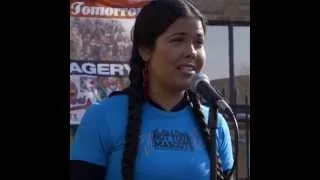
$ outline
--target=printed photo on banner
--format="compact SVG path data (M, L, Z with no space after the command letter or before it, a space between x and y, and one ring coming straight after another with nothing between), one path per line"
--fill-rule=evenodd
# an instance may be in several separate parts
M81 123L80 122L80 120L82 117L87 108L92 104L92 101L88 98L88 94L85 94L83 88L80 83L80 76L71 76L70 81L70 124L72 125Z
M104 0L86 1L71 1L70 4L70 124L75 125L80 124L81 119L88 107L95 103L98 103L106 99L112 92L121 90L127 87L129 83L129 71L130 73L129 60L132 48L131 33L136 16L140 11L142 6L146 4L149 0Z
M131 28L133 24L133 19L110 19L79 17L71 17L70 24L71 22L70 43L70 59L76 60L95 61L129 61L132 45L130 34Z

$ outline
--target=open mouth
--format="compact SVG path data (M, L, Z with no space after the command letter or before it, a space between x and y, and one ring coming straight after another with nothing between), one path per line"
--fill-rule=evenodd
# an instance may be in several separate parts
M178 65L177 70L178 70L184 73L193 74L197 73L196 72L196 67L194 65L190 64L184 64L179 66Z

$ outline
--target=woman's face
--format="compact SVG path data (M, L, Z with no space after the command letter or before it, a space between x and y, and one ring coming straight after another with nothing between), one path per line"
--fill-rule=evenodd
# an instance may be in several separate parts
M162 86L174 90L184 90L189 88L191 81L192 75L202 70L206 56L204 45L204 30L201 22L198 18L184 17L178 19L172 24L168 28L164 33L157 38L155 46L149 53L150 57L149 72L150 80L158 83ZM148 60L148 58L144 58L144 60Z

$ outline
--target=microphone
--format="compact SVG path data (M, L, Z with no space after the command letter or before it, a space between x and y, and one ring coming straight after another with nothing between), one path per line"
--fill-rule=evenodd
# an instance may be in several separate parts
M197 73L192 77L191 84L191 88L190 86L191 91L198 94L206 100L210 106L216 106L222 110L223 112L226 110L231 110L231 108L219 93L217 92L215 88L210 85L210 80L209 80L208 76L203 73Z
M239 137L239 130L236 118L231 108L228 104L223 98L216 90L215 88L211 86L208 76L203 73L197 73L192 77L190 89L193 92L198 94L207 101L210 106L211 107L217 107L223 111L223 115L227 115L233 120L235 128L235 149L234 162L230 172L227 176L226 179L230 179L231 175L233 174L236 167L237 167L238 157L239 145L238 141ZM213 145L211 155L211 165L210 163L211 168L216 166L217 159L216 158L216 143L211 144ZM214 124L213 128L217 125L212 123L216 123L216 121L214 122L216 114L214 116L215 112L211 112L212 108L211 109L210 107L210 112L214 115L212 116L209 113L209 120L208 125L211 127L209 124ZM216 168L213 168L211 175L210 173L211 179L216 179ZM211 133L212 139L216 139L216 133Z

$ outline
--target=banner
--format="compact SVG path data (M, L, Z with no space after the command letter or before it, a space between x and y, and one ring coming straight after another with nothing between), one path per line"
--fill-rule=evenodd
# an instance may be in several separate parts
M85 0L81 1L71 1L70 4L70 124L75 125L79 124L88 107L93 104L106 99L111 92L121 90L128 86L129 82L128 76L130 71L129 60L131 53L132 44L131 39L131 32L136 16L144 5L149 1L146 0Z

